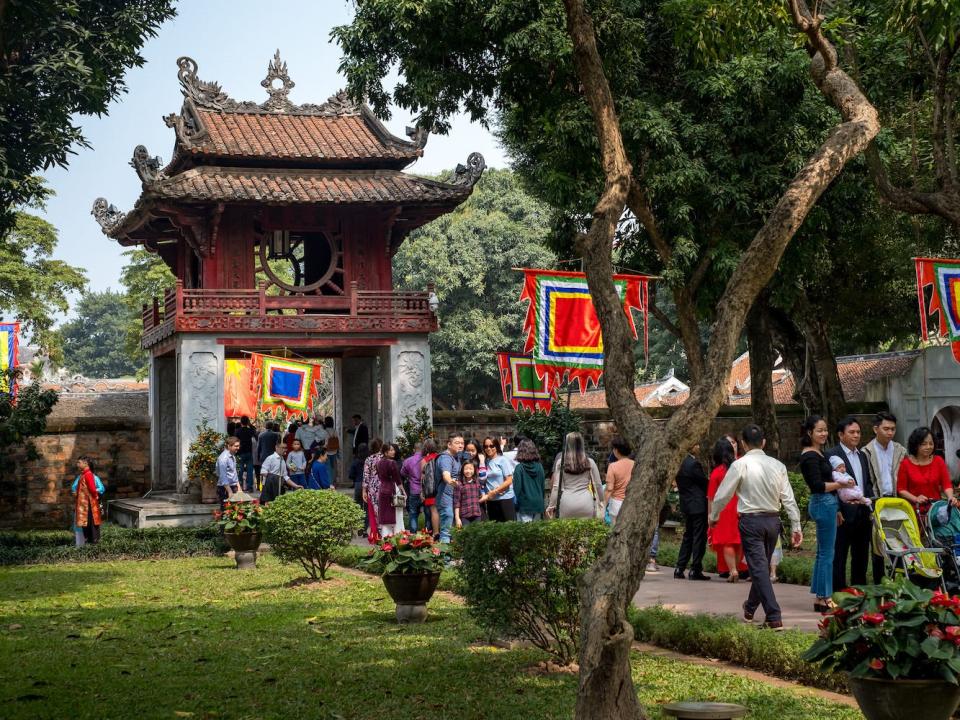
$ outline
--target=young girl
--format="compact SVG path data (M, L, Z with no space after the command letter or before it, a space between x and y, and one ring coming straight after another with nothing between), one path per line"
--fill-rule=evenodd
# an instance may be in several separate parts
M287 465L291 481L302 486L306 485L305 473L306 465L306 457L303 451L301 441L294 438L292 445L293 450L287 454Z
M483 487L479 481L477 466L471 459L463 463L458 481L453 490L453 503L455 524L458 529L480 520L481 515L479 499Z

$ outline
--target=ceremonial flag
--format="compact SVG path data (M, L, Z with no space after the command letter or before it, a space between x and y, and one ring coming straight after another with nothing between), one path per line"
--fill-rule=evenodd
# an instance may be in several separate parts
M542 378L537 375L534 363L530 356L512 352L497 352L497 360L503 393L504 401L509 402L515 411L522 407L533 412L541 410L550 415L556 388L553 378L548 374Z
M918 300L920 315L922 340L928 340L927 315L939 314L939 325L938 334L951 340L953 356L960 363L960 259L915 258ZM933 285L933 290L929 305L925 306L924 288L928 285Z
M224 382L224 412L227 417L240 417L245 415L249 417L255 417L257 412L258 391L252 387L252 374L251 361L248 357L244 359L225 359Z
M314 390L314 383L320 380L320 369L318 365L253 353L251 357L251 366L253 370L251 378L251 387L257 390L260 406L264 410L279 410L287 416L308 417L313 408Z
M15 380L11 391L10 382L12 377L11 372L17 367L18 349L18 339L19 323L0 323L0 393L16 395L17 387Z
M588 382L598 383L603 371L603 341L600 326L584 273L525 269L525 280L521 298L530 302L524 325L526 337L524 352L531 352L538 376L552 376L556 385L566 377L570 382L578 380L581 392L586 392ZM648 341L647 318L649 276L621 274L612 277L634 338L637 334L630 309L638 309L643 313L644 347L646 353Z

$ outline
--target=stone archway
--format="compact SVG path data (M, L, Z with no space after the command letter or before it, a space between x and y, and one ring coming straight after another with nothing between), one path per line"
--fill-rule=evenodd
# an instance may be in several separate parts
M957 455L957 451L960 450L960 407L952 405L939 409L931 421L931 431L934 437L936 451L942 450L944 458L948 466L951 478L956 478L960 472L960 459Z

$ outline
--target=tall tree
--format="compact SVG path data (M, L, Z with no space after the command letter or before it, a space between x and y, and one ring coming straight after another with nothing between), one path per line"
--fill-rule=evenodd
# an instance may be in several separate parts
M8 313L23 324L23 329L31 335L33 341L57 363L61 357L59 339L53 329L56 320L69 310L68 294L82 289L86 284L84 271L52 257L58 241L57 231L49 222L26 212L16 212L13 229L0 244L0 313Z
M116 378L135 374L138 365L125 353L127 334L127 306L124 294L108 290L101 292L88 292L83 294L74 309L75 317L62 325L59 331L62 340L64 355L63 366L69 370L91 378Z
M440 330L430 336L434 401L442 408L497 407L503 403L494 353L499 350L522 350L521 331L525 308L518 302L522 278L512 267L551 267L555 257L544 245L549 209L523 192L513 172L493 169L486 171L468 200L456 210L411 233L393 259L394 278L400 288L421 289L434 282L440 303Z
M607 399L619 429L647 461L636 465L623 508L602 557L589 571L580 591L583 620L577 718L644 718L630 675L629 658L633 633L625 613L643 575L646 555L665 494L689 445L705 433L724 398L726 379L747 313L760 290L769 282L784 251L811 208L848 161L861 152L880 129L875 110L838 64L836 50L823 33L823 18L812 16L804 0L789 0L789 17L805 38L813 82L841 115L840 124L824 123L824 139L785 186L744 251L734 261L729 281L717 301L716 319L687 403L664 424L656 424L634 397L634 344L613 283L612 244L626 206L649 228L653 247L666 263L683 247L682 238L662 236L657 230L641 154L633 165L624 145L624 132L641 137L655 130L647 126L621 126L619 112L631 97L611 88L607 73L620 80L645 50L643 20L665 13L723 5L729 25L721 34L745 47L755 38L750 25L783 7L770 3L659 3L593 2L590 9L600 17L601 39L581 0L565 0L561 9L557 3L465 2L453 6L441 0L400 3L372 0L359 6L353 25L335 30L347 55L343 64L355 95L367 94L382 113L389 97L381 81L396 62L404 79L391 94L394 102L420 111L421 122L436 128L462 103L479 120L491 106L504 112L553 92L587 102L597 148L593 166L602 168L602 190L586 176L583 195L597 199L577 243L604 335ZM557 113L554 107L537 130L545 139L577 118ZM696 318L696 293L675 293L679 319ZM537 30L559 24L567 34L546 45ZM522 74L531 67L548 75L524 84ZM652 87L658 77L651 72L635 76L635 82ZM648 64L665 77L675 68Z
M142 315L143 306L151 306L155 297L162 303L165 291L175 287L176 279L164 261L157 255L136 247L123 253L129 259L121 271L120 280L126 291L123 296L125 307L125 337L123 349L126 358L135 365L137 378L145 376L147 371L147 357L141 346L143 330Z
M147 38L153 37L162 23L174 15L174 0L0 0L0 239L14 224L14 208L44 199L48 191L35 174L54 165L65 166L72 146L87 144L73 117L77 115L105 115L110 104L124 89L123 72L145 62L139 52Z

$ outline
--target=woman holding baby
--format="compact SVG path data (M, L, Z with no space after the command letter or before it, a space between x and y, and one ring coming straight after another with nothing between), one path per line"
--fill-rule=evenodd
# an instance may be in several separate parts
M834 480L832 465L823 453L828 437L827 422L820 416L814 415L807 418L801 426L801 450L799 469L810 490L808 513L816 525L817 545L810 592L817 597L813 608L818 612L827 612L833 607L831 596L833 592L833 564L839 505L836 491L856 484L855 482Z

